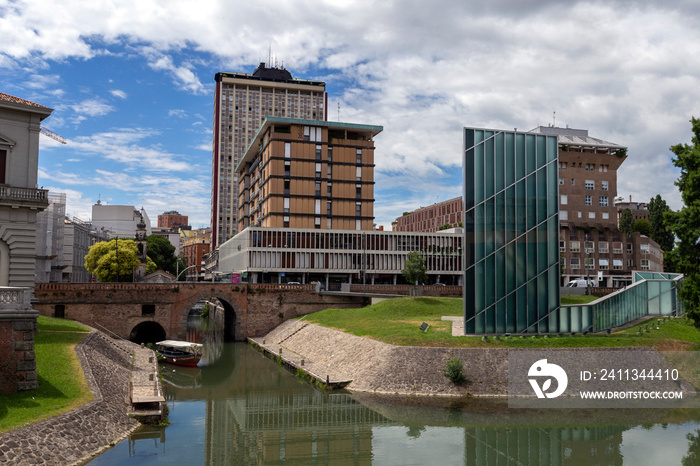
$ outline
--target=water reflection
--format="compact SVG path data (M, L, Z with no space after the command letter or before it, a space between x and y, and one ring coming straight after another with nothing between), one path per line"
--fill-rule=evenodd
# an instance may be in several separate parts
M165 428L145 428L94 460L94 464L237 464L334 464L383 465L395 464L524 465L590 465L657 464L661 457L666 464L680 464L685 455L692 462L700 441L689 442L688 434L698 436L697 412L659 410L600 410L596 411L528 410L511 410L503 403L463 400L389 398L369 395L326 394L318 391L244 344L219 344L214 350L217 362L202 368L162 367L172 425ZM202 335L202 342L208 346L207 336Z

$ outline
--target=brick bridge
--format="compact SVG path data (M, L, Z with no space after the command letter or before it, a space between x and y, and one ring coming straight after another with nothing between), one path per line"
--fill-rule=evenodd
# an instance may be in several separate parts
M191 283L182 282L173 284L95 283L72 284L64 283L37 284L35 288L35 301L32 306L44 316L69 318L100 329L107 329L123 338L138 341L145 335L150 335L154 339L186 339L187 316L198 301L216 298L224 308L225 336L227 340L244 340L249 337L262 336L286 320L328 308L356 308L366 305L369 300L363 296L341 296L316 293L313 285Z

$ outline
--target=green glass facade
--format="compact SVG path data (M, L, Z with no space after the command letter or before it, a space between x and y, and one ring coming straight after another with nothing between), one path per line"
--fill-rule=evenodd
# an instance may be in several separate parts
M466 334L553 333L558 331L559 324L558 175L558 148L556 136L510 131L464 128L464 228L465 232L464 313Z

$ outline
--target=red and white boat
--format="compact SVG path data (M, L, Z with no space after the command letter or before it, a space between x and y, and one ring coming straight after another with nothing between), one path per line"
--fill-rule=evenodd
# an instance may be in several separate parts
M183 341L169 340L165 340L156 343L157 347L157 351L163 358L166 361L173 364L185 366L196 367L201 358L203 346L202 344Z

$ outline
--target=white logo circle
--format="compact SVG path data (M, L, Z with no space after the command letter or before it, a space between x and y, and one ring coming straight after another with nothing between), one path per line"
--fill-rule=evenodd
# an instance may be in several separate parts
M565 371L559 366L555 364L547 363L547 359L542 359L535 362L530 368L528 372L528 377L537 377L534 379L532 378L528 379L534 391L538 398L555 398L561 395L565 390L568 384L568 377ZM556 390L550 393L548 391L551 387L552 378L557 381ZM545 378L541 386L536 378Z

